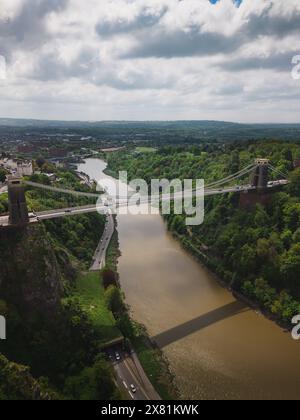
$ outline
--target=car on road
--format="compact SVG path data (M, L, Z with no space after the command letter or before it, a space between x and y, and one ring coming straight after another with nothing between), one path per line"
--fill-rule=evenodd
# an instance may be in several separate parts
M119 353L117 351L115 354L116 361L120 361L121 359L121 357Z
M72 210L69 209L64 212L66 213L72 213Z
M133 393L136 393L137 391L136 387L132 384L131 383L130 388Z

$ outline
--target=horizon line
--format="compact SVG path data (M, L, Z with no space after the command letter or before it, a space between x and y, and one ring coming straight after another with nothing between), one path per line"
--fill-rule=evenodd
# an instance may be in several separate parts
M300 121L298 122L244 122L223 120L205 119L148 119L150 120L144 119L129 120L123 119L111 119L97 120L93 120L57 119L30 118L24 117L0 117L0 121L6 120L15 121L27 121L46 122L53 123L57 122L62 123L82 123L86 124L109 123L161 123L168 122L166 123L187 122L211 122L231 124L242 125L300 125Z

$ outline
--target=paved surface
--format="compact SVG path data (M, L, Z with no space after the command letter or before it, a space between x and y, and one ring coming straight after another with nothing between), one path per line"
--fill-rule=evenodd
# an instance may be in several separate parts
M9 226L9 216L7 215L3 215L5 216L0 216L0 227L5 227ZM36 214L32 213L29 213L29 223L36 223L38 222L38 218L37 218Z
M50 210L36 213L39 220L44 220L57 218L70 216L74 215L85 214L95 212L97 212L97 206L95 205L87 205L89 206L74 207L64 208L66 209ZM101 209L105 212L106 207L100 207L100 211Z
M93 258L93 261L91 266L90 271L96 271L100 270L105 267L106 263L106 257L107 251L113 235L115 227L114 223L114 219L110 212L109 214L108 212L107 217L106 226Z
M130 355L124 352L119 348L107 350L107 352L116 372L119 386L127 393L129 399L134 400L162 400L159 396L148 379L136 356ZM120 360L117 360L116 353L119 353Z
M71 207L63 209L55 210L50 210L43 212L36 213L37 220L33 218L30 222L35 222L38 220L44 220L70 216L74 215L85 214L99 211L105 214L108 212L108 207L104 205L103 206L89 205L87 206L75 207ZM249 185L245 186L214 189L210 189L204 190L204 194L206 196L222 194L226 193L235 192L241 193L256 190L256 188ZM271 189L279 186L287 185L289 181L283 180L275 181L271 184L268 185L267 189ZM2 216L0 219L0 226L8 226L8 216ZM125 207L128 205L126 201L118 200L117 207ZM197 194L191 192L185 196L190 197L197 195L202 195L203 191L198 191ZM146 197L140 199L140 204L148 203L150 198ZM161 198L161 201L166 201L170 200L170 196L165 196ZM174 195L175 198L181 199L182 197L181 192ZM86 194L84 193L74 193L77 194ZM95 196L93 193L89 195Z

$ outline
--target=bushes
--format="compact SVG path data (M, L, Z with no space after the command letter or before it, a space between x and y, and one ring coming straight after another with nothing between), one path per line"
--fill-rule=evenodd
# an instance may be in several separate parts
M67 379L64 390L64 394L75 400L92 400L96 401L103 400L114 400L120 398L119 392L116 389L114 383L114 379L111 368L106 360L100 354L96 359L93 365L82 370L77 376L73 376Z
M105 293L105 299L107 307L115 314L121 313L125 309L123 301L123 298L121 290L118 287L110 285L106 290Z
M274 288L271 288L268 284L263 278L259 278L253 283L250 281L245 281L242 287L243 293L248 297L257 302L271 313L278 319L290 323L291 319L296 315L300 313L300 304L295 300L285 291L282 291L279 295Z

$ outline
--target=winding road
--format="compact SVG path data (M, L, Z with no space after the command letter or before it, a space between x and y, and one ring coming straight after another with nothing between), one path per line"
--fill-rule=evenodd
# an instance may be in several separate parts
M114 219L111 213L107 213L107 219L105 228L101 239L95 252L90 270L91 271L98 271L104 268L106 264L106 257L107 251L113 235L114 233L115 228Z

